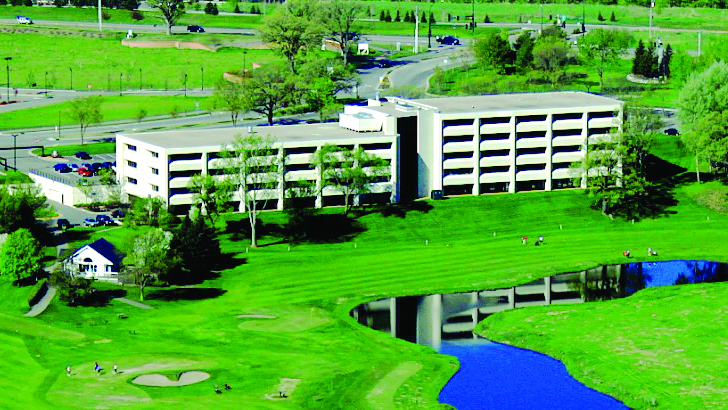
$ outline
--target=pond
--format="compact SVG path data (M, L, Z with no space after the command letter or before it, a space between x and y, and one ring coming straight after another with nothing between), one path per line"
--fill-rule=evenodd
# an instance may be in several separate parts
M585 271L556 275L511 288L452 294L415 296L383 299L357 307L351 314L362 324L408 341L433 347L440 353L457 357L462 367L441 392L440 400L461 410L498 408L503 409L622 409L627 408L617 400L585 387L572 378L561 363L549 357L533 352L490 342L472 334L472 330L478 322L493 314L512 308L558 304L575 304L630 296L641 289L664 286L728 281L728 264L702 261L671 261L667 262L646 262L618 265L607 265Z

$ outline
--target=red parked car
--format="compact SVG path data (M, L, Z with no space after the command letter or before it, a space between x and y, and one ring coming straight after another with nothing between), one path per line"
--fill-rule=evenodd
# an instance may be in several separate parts
M81 168L77 171L80 176L87 177L93 176L93 172L85 168Z

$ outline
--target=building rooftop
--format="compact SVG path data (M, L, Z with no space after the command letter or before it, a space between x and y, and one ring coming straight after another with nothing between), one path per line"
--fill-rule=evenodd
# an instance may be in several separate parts
M234 139L236 135L248 136L248 127L226 127L224 128L207 128L137 133L120 133L119 135L152 145L167 149L201 147L209 147L217 149L224 144L230 144ZM279 143L310 143L359 139L371 137L392 137L381 131L369 132L357 132L340 127L338 123L330 123L304 124L289 125L259 126L252 126L253 133L263 137L270 137Z
M613 106L623 103L618 100L583 92L545 92L543 93L519 93L473 96L411 99L387 98L395 104L384 104L380 107L368 107L381 112L391 113L399 102L412 106L417 110L416 106L420 106L424 109L430 109L446 113L497 111L512 111L536 109L555 109L582 108L586 106ZM403 111L399 111L398 116L407 114Z

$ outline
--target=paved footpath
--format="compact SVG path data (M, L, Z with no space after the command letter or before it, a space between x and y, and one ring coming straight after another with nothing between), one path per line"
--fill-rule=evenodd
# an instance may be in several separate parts
M31 310L24 315L26 317L35 317L42 313L47 307L55 295L56 291L56 287L52 286L49 286L48 290L41 300L33 306Z
M114 298L112 298L112 299L129 305L148 310L148 309L152 309L152 307L141 303L124 298L118 297Z

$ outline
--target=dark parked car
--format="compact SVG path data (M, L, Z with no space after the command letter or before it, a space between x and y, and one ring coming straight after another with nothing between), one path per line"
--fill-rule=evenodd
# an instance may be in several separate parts
M99 225L116 225L115 221L112 220L110 216L102 214L96 216L96 220Z
M66 219L58 219L57 222L57 227L62 230L64 230L70 228L71 226L70 222Z
M441 44L446 45L460 45L460 41L456 38L451 36L447 36L440 38L436 38L436 41Z
M86 152L76 152L75 155L76 158L86 160L91 159L91 156Z
M67 173L72 171L72 170L68 165L64 164L57 164L53 166L54 170L59 172L62 173Z
M189 32L204 33L205 31L201 26L197 25L188 25L187 27L187 31Z
M664 134L667 135L673 136L677 136L679 135L679 131L675 128L669 128L664 130Z
M84 226L88 227L92 227L99 226L99 222L94 219L90 218L85 218L82 224Z

